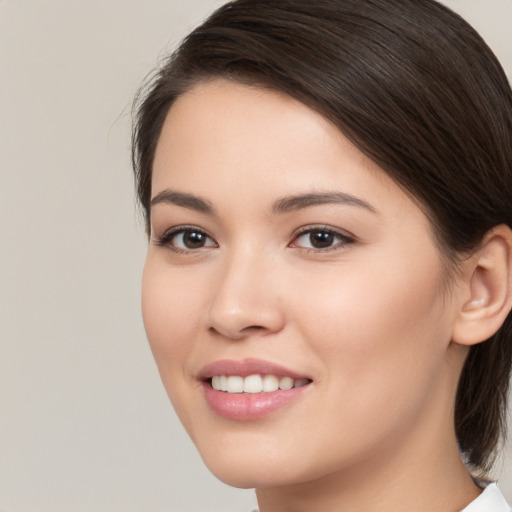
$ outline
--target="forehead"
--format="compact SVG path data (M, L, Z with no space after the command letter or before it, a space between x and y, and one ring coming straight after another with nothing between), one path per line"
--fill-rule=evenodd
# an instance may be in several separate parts
M256 153L261 158L261 145L266 145L268 154L279 146L282 153L298 153L302 148L298 146L297 142L309 137L309 146L338 133L331 124L319 114L300 102L281 92L253 86L244 85L220 79L197 84L174 102L166 118L157 149L155 159L157 163L161 154L167 151L175 151L179 145L181 150L199 146L203 148L201 155L207 150L206 143L218 144L218 151L211 156L229 158L245 158ZM269 144L274 139L276 144ZM186 141L186 148L182 146ZM274 166L279 165L276 160Z
M261 207L281 196L311 192L340 191L361 197L375 205L376 209L388 210L392 215L403 215L404 208L416 211L417 207L409 197L382 169L349 141L337 127L313 109L283 93L272 90L240 84L225 80L214 80L197 85L177 99L167 115L155 153L152 186L152 198L167 188L206 197L212 201L247 209L252 201ZM400 213L391 211L397 205Z
M268 173L272 175L293 165L309 166L312 174L318 169L314 162L322 158L326 165L326 153L331 153L334 159L342 153L354 164L381 175L383 171L361 152L331 123L321 115L302 103L281 92L234 83L226 80L215 80L197 85L177 99L167 115L157 146L154 162L154 181L161 175L174 171L176 178L182 164L186 164L189 172L200 163L200 171L204 173L216 171L219 179L221 175L220 165L238 166L240 178L242 173L266 162ZM205 169L205 161L209 162Z

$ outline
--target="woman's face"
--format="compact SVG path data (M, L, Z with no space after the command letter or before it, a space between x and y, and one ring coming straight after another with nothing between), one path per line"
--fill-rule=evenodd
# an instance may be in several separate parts
M307 481L373 464L393 453L407 454L443 429L450 429L453 396L459 369L451 360L451 332L456 312L455 299L446 290L440 257L426 216L392 180L318 113L283 94L219 80L198 85L175 102L165 121L155 156L152 188L151 237L143 278L143 314L146 331L166 390L180 418L210 469L228 484L247 488Z

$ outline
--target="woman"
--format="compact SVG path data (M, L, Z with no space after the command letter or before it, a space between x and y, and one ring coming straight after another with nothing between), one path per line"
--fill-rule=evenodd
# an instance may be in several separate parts
M239 0L226 4L189 35L143 93L139 102L133 141L136 180L150 240L143 280L143 316L148 337L164 384L177 413L210 470L229 485L256 488L260 512L301 511L510 511L497 486L485 484L505 424L504 415L512 358L512 92L501 67L480 37L459 17L433 0Z

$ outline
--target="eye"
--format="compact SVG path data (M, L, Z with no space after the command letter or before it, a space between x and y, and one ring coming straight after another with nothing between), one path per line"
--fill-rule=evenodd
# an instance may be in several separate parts
M311 250L324 251L335 249L348 244L354 243L354 238L329 228L323 227L319 227L317 228L307 228L301 231L298 236L296 236L291 245L293 247L297 247Z
M160 246L165 246L177 252L185 252L212 247L218 247L215 241L203 231L194 227L180 227L178 228L174 228L166 232L161 238L156 240L155 243Z

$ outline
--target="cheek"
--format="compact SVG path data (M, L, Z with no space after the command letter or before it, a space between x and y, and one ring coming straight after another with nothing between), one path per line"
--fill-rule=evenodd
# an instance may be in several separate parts
M192 345L190 341L197 331L200 319L198 297L201 297L200 280L186 279L180 278L180 274L171 270L167 264L149 253L144 268L142 283L142 312L145 329L150 346L163 379L168 379L168 373L163 368L177 369L186 357ZM168 372L172 377L174 372Z
M406 434L432 406L434 396L442 388L445 350L449 340L449 322L443 320L442 306L443 301L435 271L419 272L415 266L388 268L367 265L356 271L356 266L351 264L349 273L337 266L329 277L317 275L296 285L294 302L296 325L301 329L299 338L307 340L313 361L318 363L320 379L316 383L319 391L315 409L319 424L317 453L324 453L327 463L337 465L339 459L330 457L334 445L349 458L368 455L387 443L392 443Z
M381 387L387 380L392 384L394 378L404 378L408 372L429 375L429 363L438 363L449 340L448 324L442 320L442 307L443 301L439 285L437 259L434 254L426 267L400 259L401 265L390 266L384 259L376 264L347 265L347 272L342 268L333 268L329 274L314 276L308 283L315 285L317 292L313 294L305 289L297 291L295 295L302 298L297 303L297 311L302 311L304 337L310 340L321 357L330 367L337 365L340 371L329 372L330 378L342 380L346 383L367 385L372 382Z
M201 315L201 305L197 299L204 296L204 289L200 279L190 279L185 273L173 270L163 261L149 252L145 263L142 282L142 311L145 330L162 382L174 409L187 431L191 434L191 406L197 398L194 393L196 385L190 386L191 381L195 383L187 363L191 358L200 327Z

